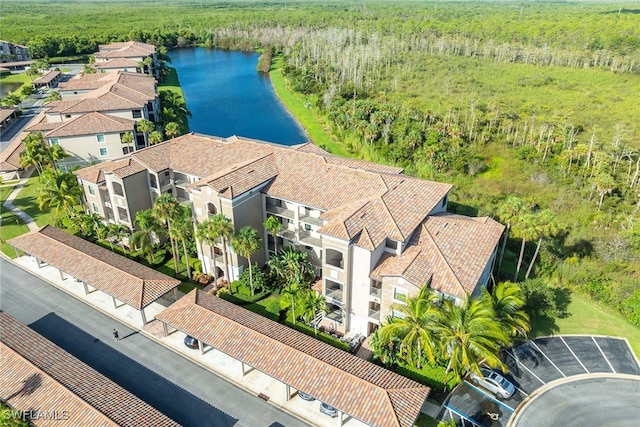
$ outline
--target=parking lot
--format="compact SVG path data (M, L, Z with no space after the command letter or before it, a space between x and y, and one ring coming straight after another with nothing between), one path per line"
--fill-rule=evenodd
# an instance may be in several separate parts
M616 374L640 375L640 366L626 340L611 337L573 336L557 336L531 340L503 352L502 359L509 371L504 376L516 386L516 393L509 399L499 400L490 392L467 381L458 386L444 403L445 412L457 419L464 419L469 424L494 427L506 426L519 405L533 392L556 380L566 380L579 375L598 374L599 381L610 381L600 374L618 375ZM581 382L573 382L573 393L580 394L580 388L588 387L588 383ZM640 402L640 393L637 397Z

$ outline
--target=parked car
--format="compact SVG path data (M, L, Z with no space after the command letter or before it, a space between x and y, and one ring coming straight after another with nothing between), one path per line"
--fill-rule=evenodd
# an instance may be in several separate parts
M300 391L297 392L299 393L297 393L300 398L306 401L313 401L316 399L310 395Z
M337 415L337 409L325 403L321 403L320 408L320 412L333 418L338 416Z
M184 340L184 344L188 347L192 349L196 349L200 347L199 346L198 340L191 336L187 335Z
M497 398L505 399L511 397L515 392L515 386L497 372L487 368L481 368L482 375L480 376L474 373L470 374L471 382L488 390L495 394Z

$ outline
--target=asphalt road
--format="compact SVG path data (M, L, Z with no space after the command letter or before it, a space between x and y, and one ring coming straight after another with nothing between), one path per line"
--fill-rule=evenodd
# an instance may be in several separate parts
M306 424L178 355L137 332L81 302L0 257L0 308L24 323L62 348L178 422L186 426L252 426L287 427L306 426ZM114 341L110 331L117 328L122 339L118 342Z

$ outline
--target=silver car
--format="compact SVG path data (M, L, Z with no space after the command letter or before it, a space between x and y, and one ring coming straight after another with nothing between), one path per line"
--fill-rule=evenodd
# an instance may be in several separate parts
M473 383L482 387L494 393L496 397L503 399L511 397L515 392L515 386L501 375L494 371L487 368L481 368L482 376L480 376L472 372L469 377Z

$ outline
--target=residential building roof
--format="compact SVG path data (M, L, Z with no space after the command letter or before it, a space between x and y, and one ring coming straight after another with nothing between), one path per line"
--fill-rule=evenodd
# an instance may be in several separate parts
M61 74L60 71L55 70L51 70L49 71L48 71L40 77L32 82L34 84L47 84L54 80L56 78Z
M155 317L161 321L192 336L278 380L310 395L372 426L398 427L412 427L430 391L427 387L339 349L200 290L194 290Z
M134 308L139 310L147 306L180 284L179 280L170 277L134 261L52 226L47 225L39 229L9 240L9 244L33 256L97 289L110 295Z
M125 58L116 58L103 62L94 63L93 67L97 69L108 69L129 68L136 68L139 62Z
M141 57L145 57L154 54L156 50L155 46L145 43L134 41L127 42L118 42L107 45L99 45L99 52L94 53L94 57L98 59L109 58L120 58Z
M112 133L134 131L135 121L117 116L107 115L97 112L90 112L67 121L49 123L58 125L55 128L47 132L44 136L48 138L55 137L63 137L81 135L88 135L102 133ZM32 130L31 126L28 130Z
M408 246L401 255L384 254L379 263L370 276L377 281L386 276L403 278L418 287L428 284L434 290L461 298L473 292L482 277L488 259L490 259L501 237L505 227L491 218L485 217L474 218L448 213L443 213L428 216L416 232Z
M38 417L31 422L37 427L110 426L137 427L143 425L151 425L160 427L179 426L178 424L129 392L6 313L0 311L0 364L2 371L0 378L0 398L7 401L14 408L25 411L33 410L56 411L57 417Z
M20 163L20 159L19 157L21 152L24 151L25 145L22 138L18 137L13 139L11 143L0 153L0 172L10 172L19 170L21 168Z
M96 89L101 86L116 78L116 74L112 73L96 73L92 74L77 74L72 78L65 82L61 82L57 85L60 92L64 91L85 90L91 90Z

